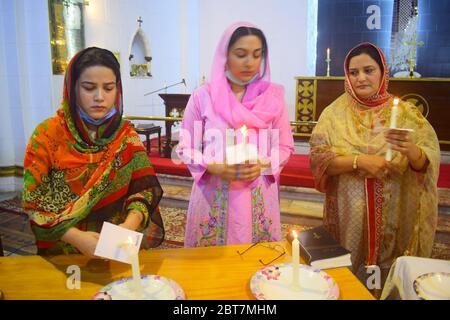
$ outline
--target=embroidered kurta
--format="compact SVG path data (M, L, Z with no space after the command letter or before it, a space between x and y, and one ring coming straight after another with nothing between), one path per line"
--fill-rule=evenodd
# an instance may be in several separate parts
M272 128L279 130L279 143L276 148L271 148L274 161L279 162L279 166L273 166L271 174L262 176L251 182L227 182L206 172L207 160L207 155L202 153L200 157L202 163L198 164L187 162L189 168L194 179L188 211L185 238L185 247L249 243L260 241L281 241L279 194L279 175L283 165L287 162L293 148L292 134L290 129L287 109L284 104L281 87L273 86L270 90L279 95L280 113L273 119ZM195 122L200 126L200 138L204 150L211 148L211 144L219 144L216 140L211 142L210 138L202 133L215 129L224 139L221 143L224 149L226 145L226 129L230 127L212 108L210 96L206 86L193 92L184 114L180 142L177 150L181 158L186 158L189 154L193 155L197 152L194 146L201 143L194 143L194 139L185 139L186 136L195 137Z

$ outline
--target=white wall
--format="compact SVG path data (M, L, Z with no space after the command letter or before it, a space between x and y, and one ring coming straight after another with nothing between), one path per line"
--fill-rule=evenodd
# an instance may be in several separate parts
M212 61L216 46L224 30L235 21L249 21L260 27L266 36L268 42L271 70L271 80L284 85L286 92L286 100L289 107L291 121L294 120L295 108L295 85L294 76L307 75L307 55L306 51L307 35L307 14L308 0L226 0L199 0L200 18L199 22L200 34L200 74L209 77Z
M163 1L135 0L90 0L85 12L85 24L86 46L98 46L120 52L121 67L124 95L124 114L129 115L164 115L164 107L163 102L157 93L146 97L144 94L168 85L179 82L182 78L186 79L188 86L186 90L182 84L168 89L167 93L178 93L191 92L194 88L192 79L198 77L198 35L196 23L197 0L167 0ZM151 64L152 78L146 79L138 79L129 77L129 63L128 59L130 43L138 25L136 20L140 15L143 20L142 27L150 43L153 60Z
M0 23L0 93L2 98L0 124L0 167L19 165L23 165L23 156L27 142L36 125L53 114L51 103L51 71L47 0L0 0L0 10L1 14ZM0 191L6 191L10 188L14 188L15 178L0 182Z

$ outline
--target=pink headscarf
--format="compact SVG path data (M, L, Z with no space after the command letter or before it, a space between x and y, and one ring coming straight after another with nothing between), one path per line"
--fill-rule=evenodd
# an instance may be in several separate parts
M263 77L256 80L247 86L242 102L239 102L232 91L225 74L225 69L227 58L229 41L234 31L240 27L249 27L258 28L254 25L247 22L236 22L227 28L223 34L216 50L212 67L211 76L211 80L207 85L212 101L213 109L224 119L234 128L239 128L244 124L249 128L267 128L274 118L280 111L284 104L278 102L280 98L284 99L283 94L283 90L268 90L273 87L270 81L270 69L267 54L266 61L262 60L260 68L260 74L264 73Z

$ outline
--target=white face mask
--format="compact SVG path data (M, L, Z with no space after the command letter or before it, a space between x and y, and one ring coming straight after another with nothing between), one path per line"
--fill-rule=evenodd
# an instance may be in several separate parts
M259 73L257 73L249 80L245 82L242 81L234 77L229 70L226 70L225 73L227 79L236 84L241 86L245 86L253 82L259 78Z
M84 112L81 107L77 106L78 111L81 118L85 121L91 124L98 126L104 123L105 122L117 113L115 106L114 105L110 112L101 119L94 119Z

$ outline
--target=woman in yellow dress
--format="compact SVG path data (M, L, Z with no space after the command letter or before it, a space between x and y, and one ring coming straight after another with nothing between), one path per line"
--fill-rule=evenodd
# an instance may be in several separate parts
M405 101L399 102L396 128L406 128L414 131L389 130L393 101L393 96L388 93L388 68L382 50L369 43L362 43L350 51L345 60L345 92L323 111L311 137L311 165L317 190L327 193L324 209L324 225L342 245L352 253L353 270L361 279L367 274L365 267L375 265L380 267L384 276L397 256L407 255L430 257L437 221L438 208L437 201L437 182L440 159L439 143L434 129L415 106ZM392 161L386 161L386 153L389 143L392 151Z

